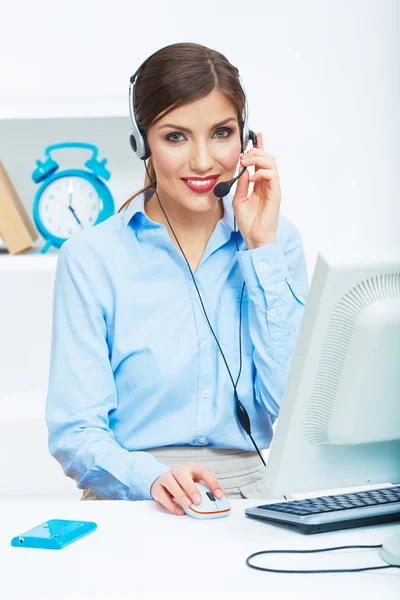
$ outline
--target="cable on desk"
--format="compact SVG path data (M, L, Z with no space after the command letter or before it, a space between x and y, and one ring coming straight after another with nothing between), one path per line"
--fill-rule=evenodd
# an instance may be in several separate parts
M383 569L394 568L400 569L400 566L394 565L388 565L382 566L351 569L313 570L283 570L260 567L250 564L250 559L257 555L266 554L289 553L312 553L323 552L353 548L381 548L382 544L377 545L354 545L308 550L272 550L256 552L249 556L246 560L246 564L253 569L277 573L331 573L354 572Z

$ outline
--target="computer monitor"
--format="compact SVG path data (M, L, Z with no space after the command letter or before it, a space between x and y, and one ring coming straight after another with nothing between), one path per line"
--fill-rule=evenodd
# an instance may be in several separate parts
M264 482L272 497L277 498L284 494L366 486L379 483L390 484L400 483L400 253L392 259L359 260L355 262L329 259L323 254L318 256L307 302L265 470Z

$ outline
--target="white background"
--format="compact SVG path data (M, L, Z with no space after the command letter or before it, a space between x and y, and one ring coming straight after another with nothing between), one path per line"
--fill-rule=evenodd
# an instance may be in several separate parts
M117 208L143 185L145 168L129 147L128 79L148 56L165 45L178 42L197 42L220 51L238 68L248 97L250 129L263 132L265 150L276 156L282 191L282 213L298 227L303 239L310 280L318 252L343 253L349 258L365 250L380 252L388 249L400 253L398 226L400 221L398 173L399 169L399 2L395 0L319 0L287 1L254 0L250 3L204 0L196 4L184 0L144 3L119 0L72 0L55 2L51 0L0 0L0 156L30 216L36 188L30 176L47 145L68 141L83 141L99 146L99 158L107 157L112 176L109 185ZM48 262L42 271L36 262L35 272L20 270L19 275L0 278L0 301L5 285L15 285L15 300L0 302L0 316L3 320L0 344L0 396L2 416L43 415L50 344L52 269ZM33 467L26 468L32 486L39 475L34 469L41 461L34 456L34 440L45 440L44 420L34 423L14 423L16 434L7 423L0 432L0 445L8 451L1 466L3 484L7 479L6 467L19 474L6 457L14 455L10 445L16 442L21 449L19 469L23 469L29 454ZM63 168L82 168L89 155L83 151L63 151L53 156ZM17 346L11 337L17 328L24 341ZM16 265L23 257L7 257ZM0 252L0 268L6 257Z

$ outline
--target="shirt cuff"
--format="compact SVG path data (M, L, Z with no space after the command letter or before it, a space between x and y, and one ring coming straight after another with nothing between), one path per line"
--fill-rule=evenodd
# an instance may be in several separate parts
M261 286L264 288L269 284L277 283L285 281L291 282L284 254L279 240L250 250L242 250L236 252L237 257L243 277L248 288Z
M153 482L161 475L169 471L171 467L156 460L151 454L144 451L134 451L135 458L133 467L134 471L131 484L129 487L129 491L128 500L153 500L150 491Z

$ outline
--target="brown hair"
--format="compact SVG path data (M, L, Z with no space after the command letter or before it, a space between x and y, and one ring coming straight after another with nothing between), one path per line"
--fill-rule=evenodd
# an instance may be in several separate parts
M135 114L138 127L147 134L148 128L170 112L181 106L206 96L216 88L236 107L241 132L243 125L243 113L245 105L245 98L236 67L231 64L224 55L217 51L196 43L181 43L173 44L160 50L146 62L135 79ZM156 175L151 155L147 165L151 180L146 171L144 186L132 196L119 208L118 212L127 208L133 199L156 183Z

